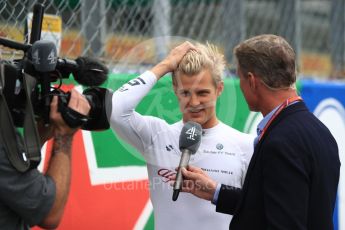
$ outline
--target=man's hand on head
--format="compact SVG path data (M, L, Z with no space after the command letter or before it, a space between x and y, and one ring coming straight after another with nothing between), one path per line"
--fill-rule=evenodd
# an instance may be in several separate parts
M152 72L156 75L157 79L159 79L167 73L172 72L175 70L182 59L189 50L197 50L195 46L191 43L187 41L180 45L171 50L171 51L166 58L151 69L151 73Z

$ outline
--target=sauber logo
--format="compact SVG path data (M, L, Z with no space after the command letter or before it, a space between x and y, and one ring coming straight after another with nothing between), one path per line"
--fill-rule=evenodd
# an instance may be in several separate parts
M170 181L172 180L168 177L174 176L172 175L176 175L176 172L168 169L162 168L158 170L157 174L162 177L162 181L166 183Z

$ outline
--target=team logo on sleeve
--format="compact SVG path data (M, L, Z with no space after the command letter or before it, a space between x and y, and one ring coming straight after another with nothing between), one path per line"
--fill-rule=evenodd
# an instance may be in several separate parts
M165 147L167 151L171 151L175 149L174 148L171 144L169 145L168 145Z

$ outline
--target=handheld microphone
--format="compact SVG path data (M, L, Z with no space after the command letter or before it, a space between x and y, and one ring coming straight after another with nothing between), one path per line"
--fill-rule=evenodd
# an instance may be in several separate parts
M195 154L200 145L202 133L202 130L201 125L195 122L190 121L186 123L185 124L181 131L179 141L179 146L181 153L181 157L176 177L176 178L175 184L174 182L172 201L176 201L178 197L183 184L182 167L187 167L190 159L191 154Z

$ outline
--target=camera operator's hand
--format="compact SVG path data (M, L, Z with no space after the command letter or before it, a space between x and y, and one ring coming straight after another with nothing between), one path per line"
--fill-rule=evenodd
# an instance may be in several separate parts
M65 123L57 109L58 105L58 100L57 96L54 96L50 106L51 107L50 118L51 123L46 126L42 120L38 122L37 126L41 141L42 146L46 141L50 139L56 134L64 135L65 134L72 134L78 129L71 128ZM71 97L68 106L72 109L84 115L88 114L90 110L90 106L88 102L85 97L73 89L71 92Z
M54 96L51 104L50 113L50 119L54 126L54 136L59 135L71 135L75 133L77 129L75 128L71 128L66 124L61 115L58 111L58 97ZM72 88L71 92L70 101L69 99L68 107L83 115L88 115L88 114L90 110L90 106L88 102L85 97L76 90Z

